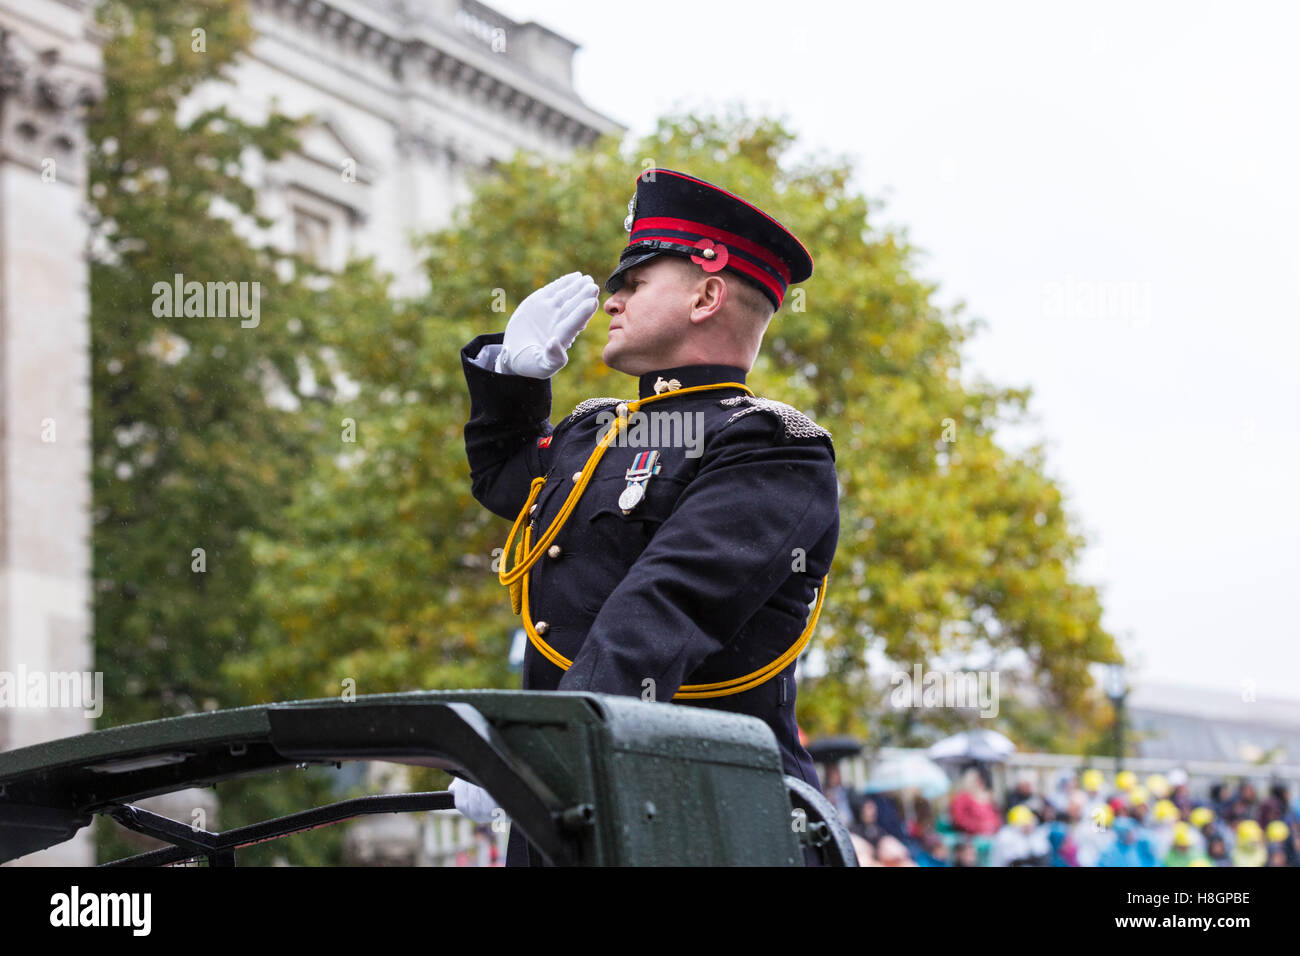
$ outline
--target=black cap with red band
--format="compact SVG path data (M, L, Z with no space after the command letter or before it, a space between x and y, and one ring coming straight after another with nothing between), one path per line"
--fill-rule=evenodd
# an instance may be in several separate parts
M814 270L811 257L799 240L776 220L748 202L708 182L673 170L651 169L640 174L624 225L630 233L628 244L621 253L619 265L604 284L607 291L614 294L624 284L623 274L634 266L664 253L687 257L709 273L726 269L738 273L761 288L778 309L789 285L807 280Z

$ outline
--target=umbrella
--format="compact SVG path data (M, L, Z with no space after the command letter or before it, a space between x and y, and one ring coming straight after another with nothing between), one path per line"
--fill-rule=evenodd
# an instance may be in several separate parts
M862 743L853 737L847 736L833 736L820 738L809 743L806 748L811 757L818 763L830 764L856 756L862 751Z
M927 799L932 799L948 792L951 784L946 772L937 764L919 752L888 757L875 766L863 790L868 793L883 792L915 788Z
M933 760L971 760L989 762L1002 762L1008 754L1015 753L1016 747L1012 741L1003 735L991 730L977 730L959 733L938 742L929 748L927 752Z

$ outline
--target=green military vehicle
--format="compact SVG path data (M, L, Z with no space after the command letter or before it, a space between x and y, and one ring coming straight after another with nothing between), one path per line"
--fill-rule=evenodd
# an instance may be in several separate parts
M233 866L239 848L367 814L453 809L451 792L374 795L347 800L224 832L209 832L133 805L132 801L240 776L295 766L365 760L442 768L484 787L551 865L706 865L803 866L806 848L826 866L857 865L849 834L825 796L799 779L784 775L774 735L759 719L705 709L589 693L451 690L298 701L195 714L103 730L0 753L0 863L67 841L98 814L171 845L102 865L111 866L171 865L203 859L211 866Z

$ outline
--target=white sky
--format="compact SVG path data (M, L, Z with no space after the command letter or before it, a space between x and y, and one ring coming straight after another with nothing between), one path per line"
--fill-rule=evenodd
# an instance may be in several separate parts
M657 2L490 0L490 5L517 20L535 20L582 45L575 62L576 90L589 105L641 134L676 104L721 106L735 99L788 120L806 150L853 156L860 174L855 187L888 203L877 221L902 226L925 253L919 272L940 285L940 302L961 301L988 325L966 349L968 372L1008 386L1032 385L1036 425L1003 443L1048 437L1048 471L1064 489L1075 527L1090 539L1083 577L1101 586L1106 624L1137 666L1137 678L1241 692L1246 681L1262 696L1300 697L1300 629L1297 625L1300 439L1295 364L1300 353L1300 130L1298 114L1300 6L1280 3L1009 3Z

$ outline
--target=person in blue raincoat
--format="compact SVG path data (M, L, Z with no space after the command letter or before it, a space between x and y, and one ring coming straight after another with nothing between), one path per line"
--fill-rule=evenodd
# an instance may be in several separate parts
M1120 816L1113 821L1112 828L1115 834L1115 840L1102 854L1098 862L1098 867L1153 867L1157 865L1150 845L1139 837L1138 830L1133 820Z

